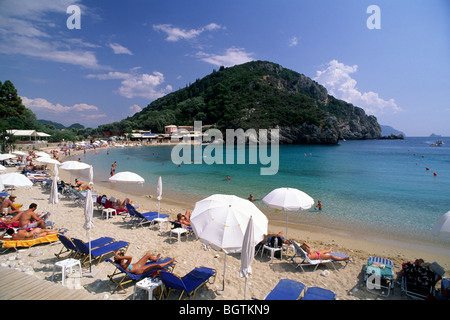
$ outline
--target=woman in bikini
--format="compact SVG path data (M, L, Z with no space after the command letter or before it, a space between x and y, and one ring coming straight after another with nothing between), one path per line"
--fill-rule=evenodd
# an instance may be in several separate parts
M330 254L332 252L331 248L328 250L317 251L311 252L311 248L308 244L304 242L300 247L307 253L309 259L312 260L327 260L331 259L337 261L346 261L350 259L348 256L343 258L335 256Z
M159 253L156 258L147 253L140 259L137 263L131 264L132 256L125 256L125 250L121 249L115 253L114 259L116 263L117 263L123 268L129 272L135 274L142 274L154 269L159 269L163 268L168 265L172 264L175 260L173 258L165 263L156 263L149 265L145 265L148 261L157 262L161 255Z

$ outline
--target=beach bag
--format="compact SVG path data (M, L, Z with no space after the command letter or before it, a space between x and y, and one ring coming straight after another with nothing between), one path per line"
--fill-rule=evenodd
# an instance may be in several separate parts
M275 248L275 242L277 242L277 243L276 247L278 248L282 247L282 241L283 241L281 237L272 237L268 242L268 246L273 247L271 248Z

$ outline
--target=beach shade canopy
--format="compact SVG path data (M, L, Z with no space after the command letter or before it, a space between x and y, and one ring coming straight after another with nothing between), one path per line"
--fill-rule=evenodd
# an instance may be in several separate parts
M23 156L25 156L29 154L21 151L13 151L12 153L16 155Z
M44 157L51 158L51 155L47 153L38 151L39 152L35 152L34 154L39 157Z
M276 209L280 210L289 211L306 210L311 208L314 204L314 199L307 194L295 188L278 188L273 190L261 200L270 207ZM288 224L288 216L286 212L286 236L287 238Z
M52 217L52 221L55 223L56 218L54 209L54 205L58 203L59 201L58 195L58 191L57 176L52 177L52 181L49 199L48 203L52 205L52 214L51 212Z
M435 235L441 234L450 237L450 211L440 217L432 229L432 233Z
M253 203L245 199L232 195L215 194L196 203L190 218L192 227L194 232L201 242L211 246L214 250L223 250L228 253L239 252L241 251L243 239L247 226L250 217L253 216L254 229L255 235L255 245L260 242L267 233L268 219Z
M14 172L15 173L9 173L1 175L0 176L0 181L6 186L10 186L15 188L22 187L30 187L33 185L32 181L22 174Z
M89 250L90 272L92 271L91 268L91 251L90 230L94 227L93 222L93 211L94 207L93 202L92 193L90 189L88 189L86 194L84 212L85 218L85 222L83 226L84 229L86 230L89 244Z
M144 178L143 178L139 175L135 173L127 171L122 171L124 172L119 172L115 174L111 177L108 179L112 182L126 182L143 183L145 182Z
M266 216L251 202L233 195L215 194L196 203L190 218L193 230L196 236L201 242L210 246L216 250L223 250L225 254L224 261L223 290L225 286L226 255L229 253L241 252L244 237L250 217L253 217L253 231L254 233L253 246L263 240L265 234L267 234L268 220Z
M0 161L6 160L8 159L15 158L18 156L11 154L0 154Z
M247 285L248 276L252 274L251 264L254 258L255 252L255 247L253 217L250 217L243 240L241 254L241 266L239 272L241 277L245 277L244 301L246 299Z
M160 201L162 198L162 180L161 175L158 179L157 188L157 192L158 208L158 217L159 219L160 207Z
M0 172L6 171L6 167L5 167L2 165L0 165Z
M119 182L125 182L127 186L126 187L125 193L126 193L125 197L126 199L128 195L127 192L127 188L129 183L135 183L142 184L146 181L141 176L135 173L127 171L122 171L124 172L119 172L110 177L109 180L110 181L114 183Z
M61 165L61 162L55 159L47 157L38 157L40 158L36 158L35 161L38 162L48 164L54 164Z
M93 172L93 166L91 165L89 169L89 184L92 185L93 185L94 182L93 177L94 177Z
M66 161L61 164L60 169L64 170L68 170L68 171L72 170L76 171L77 170L82 170L89 169L90 167L90 165L82 162L76 161Z

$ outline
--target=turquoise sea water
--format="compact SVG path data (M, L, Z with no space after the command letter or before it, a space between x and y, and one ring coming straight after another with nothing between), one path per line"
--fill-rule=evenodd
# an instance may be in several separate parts
M289 221L293 223L308 223L338 227L349 230L373 231L386 236L411 237L450 245L450 239L431 235L430 230L440 216L450 210L450 138L442 138L444 144L440 147L430 147L436 139L411 137L404 140L386 140L342 141L336 146L281 145L279 152L280 166L277 175L260 175L261 165L241 164L208 165L204 164L184 164L180 167L171 161L171 146L147 146L109 149L110 154L106 155L106 149L85 153L81 160L94 166L95 179L107 182L111 164L117 160L117 171L133 171L145 178L146 184L139 189L144 194L155 194L157 178L161 175L165 192L171 191L194 205L196 201L216 193L232 194L245 198L251 193L258 200L254 203L265 212L274 213L259 200L274 189L281 187L298 188L323 203L323 210L319 212L313 209L289 214ZM271 214L269 218L286 219L284 214ZM231 179L227 181L227 174Z

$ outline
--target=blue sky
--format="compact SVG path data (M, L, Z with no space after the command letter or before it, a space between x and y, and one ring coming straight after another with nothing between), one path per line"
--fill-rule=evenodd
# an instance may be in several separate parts
M330 94L359 106L377 117L380 124L389 125L411 136L427 136L433 133L450 136L450 101L447 96L450 90L450 2L445 0L402 1L358 0L325 1L284 0L170 1L132 0L128 1L44 0L0 0L0 81L11 80L15 85L26 106L32 109L39 119L48 119L68 125L78 122L88 127L118 121L144 108L152 101L216 70L222 65L231 66L253 60L267 60L311 77L326 87ZM66 10L71 4L80 7L80 29L68 29L67 21L72 15ZM372 20L374 11L366 11L371 4L379 7L379 20ZM367 21L379 23L380 29L368 29Z

